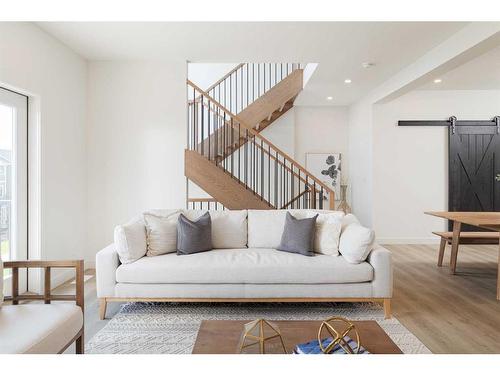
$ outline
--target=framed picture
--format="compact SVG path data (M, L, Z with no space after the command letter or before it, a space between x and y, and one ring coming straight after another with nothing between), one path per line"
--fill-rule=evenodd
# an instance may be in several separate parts
M340 153L306 153L306 169L321 181L334 190L336 200L340 200L341 169L342 171L342 158Z

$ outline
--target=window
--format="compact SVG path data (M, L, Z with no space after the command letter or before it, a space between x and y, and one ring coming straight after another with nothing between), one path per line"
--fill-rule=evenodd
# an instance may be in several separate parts
M3 260L27 259L27 97L8 90L0 89L0 254ZM4 278L10 277L10 270L4 270Z

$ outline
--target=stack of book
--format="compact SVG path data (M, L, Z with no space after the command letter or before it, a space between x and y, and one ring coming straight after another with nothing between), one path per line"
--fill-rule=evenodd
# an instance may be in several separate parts
M314 340L309 342L297 345L294 350L294 354L324 354L320 347L318 340ZM354 340L347 336L345 336L345 340L351 348L353 352L356 352L357 344ZM334 349L328 354L347 354L345 350L339 345L336 345ZM321 344L323 348L327 347L331 343L333 339L330 337L322 340ZM365 348L361 346L359 350L358 354L370 354Z

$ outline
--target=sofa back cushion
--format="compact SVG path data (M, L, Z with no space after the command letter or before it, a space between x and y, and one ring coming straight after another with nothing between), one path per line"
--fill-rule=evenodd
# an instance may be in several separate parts
M212 242L213 248L219 249L238 248L243 248L247 247L248 227L247 210L226 210L222 211L213 210L209 211L212 224ZM205 214L207 210L183 210L183 214L190 220L195 220Z
M287 210L248 210L248 248L273 248L275 249L279 246L284 227Z
M147 250L146 231L144 220L140 217L132 220L125 224L116 226L114 230L114 244L121 263L126 264L131 263L141 258L145 255Z
M276 248L279 246L285 223L286 213L289 212L296 218L301 218L312 217L316 214L324 215L327 214L331 215L340 219L344 216L344 213L340 211L291 209L293 210L248 210L248 248Z

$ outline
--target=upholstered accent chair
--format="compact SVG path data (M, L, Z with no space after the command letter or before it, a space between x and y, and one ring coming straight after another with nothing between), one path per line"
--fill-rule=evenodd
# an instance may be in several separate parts
M10 261L3 264L0 259L0 354L8 354L24 353L33 354L52 354L63 353L71 344L76 343L76 354L84 354L84 276L83 260L67 261ZM51 272L52 268L74 268L76 272L76 295L51 295ZM19 270L25 268L44 268L44 295L19 294ZM11 296L5 296L5 301L12 303L3 303L3 268L12 269L11 277L12 281ZM53 301L68 301L64 302L50 303ZM26 301L35 301L28 303L23 303ZM70 302L75 300L76 304Z

